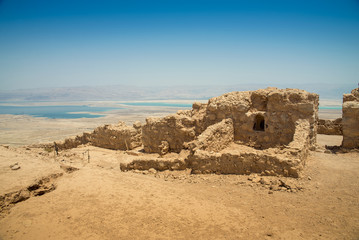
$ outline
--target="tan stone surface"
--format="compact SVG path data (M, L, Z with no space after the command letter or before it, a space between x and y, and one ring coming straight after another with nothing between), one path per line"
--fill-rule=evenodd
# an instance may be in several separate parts
M201 150L218 152L224 149L230 145L234 140L234 133L233 122L231 118L225 119L218 123L214 124L210 126L203 132L193 141L189 143L189 147L192 151Z
M335 135L341 135L343 134L342 125L342 118L338 118L334 120L331 120L319 119L318 124L318 134Z
M162 151L164 142L167 142L169 147L168 152L175 152L179 153L183 148L183 143L193 141L196 135L194 124L195 120L185 114L173 114L162 118L147 118L145 123L142 128L142 143L143 143L145 152L152 153L159 153Z
M343 128L343 141L342 146L345 148L359 148L359 89L353 89L351 93L352 94L344 94L343 101L343 122L342 120Z
M142 141L145 152L164 154L171 152L179 153L183 149L191 149L191 153L185 160L188 168L191 168L193 173L231 173L242 174L254 172L266 175L278 175L298 177L307 157L309 149L314 149L316 145L318 114L318 95L297 89L286 89L268 88L255 91L239 92L233 92L209 99L208 104L194 103L192 110L182 111L163 118L148 118L142 129ZM230 150L226 149L235 140L237 148ZM254 149L250 151L240 145L245 145ZM137 161L137 165L133 165L135 169L141 169L140 165ZM279 152L270 148L278 148L284 150Z
M141 138L141 123L134 123L133 126L127 126L124 122L120 122L116 125L106 125L102 127L99 127L95 129L91 136L91 144L95 146L109 149L120 150L129 150L133 149L142 145Z

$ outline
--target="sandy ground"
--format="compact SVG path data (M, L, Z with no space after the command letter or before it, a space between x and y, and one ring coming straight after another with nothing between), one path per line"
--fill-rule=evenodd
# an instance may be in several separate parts
M325 153L324 145L340 145L341 136L332 136L318 135L319 149L311 153L301 178L293 179L270 177L263 177L264 183L249 180L252 176L218 175L190 175L187 171L154 173L140 172L120 172L119 163L126 161L131 157L124 152L85 146L62 152L57 156L42 149L21 147L0 147L0 196L25 189L47 176L48 183L57 187L40 196L34 196L2 209L0 221L0 239L169 239L359 239L359 153L355 152L341 154ZM271 191L266 182L284 180L288 185L297 186L291 191ZM68 173L59 167L63 165L75 167L80 170ZM17 162L21 169L11 170L9 166ZM87 153L89 149L90 160Z

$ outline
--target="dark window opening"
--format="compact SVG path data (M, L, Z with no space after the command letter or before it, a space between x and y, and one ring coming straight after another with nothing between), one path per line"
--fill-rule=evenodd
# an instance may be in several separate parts
M255 117L255 121L253 126L253 130L258 131L265 131L265 121L263 116L262 115L258 115Z

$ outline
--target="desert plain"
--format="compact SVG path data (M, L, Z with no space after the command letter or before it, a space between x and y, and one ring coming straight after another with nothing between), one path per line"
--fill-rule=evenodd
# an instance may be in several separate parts
M117 151L85 145L72 149L60 151L58 155L51 149L42 148L39 143L52 142L93 129L102 124L115 123L120 120L129 123L139 120L143 122L146 116L153 115L161 116L179 110L175 108L145 108L137 107L134 111L110 114L103 118L67 120L62 119L54 120L25 116L1 115L0 122L1 137L0 158L0 194L2 202L0 217L0 239L198 239L359 239L359 155L358 151L340 152L329 150L325 146L340 146L343 136L318 135L316 150L311 152L300 178L251 175L192 174L188 171L121 171L120 164L128 162L139 151ZM319 118L334 119L340 115L340 111L319 111Z

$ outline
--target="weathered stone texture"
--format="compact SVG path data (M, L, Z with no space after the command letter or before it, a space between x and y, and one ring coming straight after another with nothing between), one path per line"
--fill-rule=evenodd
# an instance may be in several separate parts
M318 124L318 134L333 135L341 135L343 134L342 127L342 118L340 118L333 120L329 120L319 119Z
M207 113L205 117L207 126L227 118L232 118L234 123L234 139L258 148L265 148L285 145L292 141L295 129L295 122L300 119L308 119L310 124L310 131L311 145L315 146L316 140L319 98L317 94L309 93L303 90L293 89L284 89L269 88L250 92L233 92L209 100L207 109Z
M359 148L359 88L352 90L351 94L344 94L343 99L343 105L342 109L343 113L343 118L342 122L343 126L343 139L342 146L345 148Z
M192 110L182 111L163 118L148 118L142 129L142 140L145 152L152 153L158 153L162 156L171 152L179 153L183 149L190 149L191 153L185 158L186 167L192 168L192 173L230 173L243 174L255 172L267 175L280 175L298 177L310 149L315 149L318 118L319 95L296 89L286 89L268 88L263 90L240 92L232 92L210 99L207 104L194 103ZM154 169L156 164L151 164Z
M79 146L84 144L88 144L91 140L91 134L89 133L83 133L82 135L73 137L66 139L62 142L58 143L56 143L60 151L61 150L70 149L75 148Z
M89 144L100 147L109 149L120 150L130 150L137 147L142 145L141 138L141 124L138 122L134 123L132 127L127 125L123 122L120 122L116 125L107 125L101 126L97 128L91 133L85 133L79 136L72 138L65 139L64 142L57 143L60 150L75 148L76 147L83 144Z
M157 170L177 170L191 168L193 173L211 173L240 174L259 173L265 175L278 175L298 177L307 157L309 150L315 147L316 141L318 118L318 95L297 89L286 89L268 88L255 91L233 92L209 99L208 104L194 103L191 110L182 110L174 114L161 118L147 118L145 124L136 123L131 127L121 123L117 125L106 125L95 129L93 133L78 137L64 145L71 146L82 143L88 143L101 147L120 150L131 150L143 144L144 153L135 156L131 162L121 165L122 170L147 170L153 168ZM351 102L345 105L352 110L346 115L355 114L356 102ZM352 124L353 119L346 120L347 124Z
M150 153L164 153L164 147L167 148L166 152L175 152L179 153L183 148L183 143L193 141L196 135L195 130L195 123L194 119L190 117L185 114L173 114L162 118L147 118L146 123L142 128L142 142L144 146L144 151Z
M219 122L225 119L232 119L234 131L234 140L239 141L247 145L262 149L272 147L276 147L289 144L293 139L295 131L295 123L301 119L307 119L309 122L310 138L310 146L314 148L316 141L318 114L319 95L313 93L309 93L303 90L293 89L286 89L268 88L263 90L240 92L231 92L218 97L211 98L207 104L194 103L192 110L178 113L164 118L155 119L149 118L143 128L143 134L142 139L144 146L145 152L155 152L160 153L162 141L167 141L169 144L169 152L179 152L187 142L192 141L210 126Z
M234 140L234 133L233 122L231 118L225 119L220 122L210 126L201 134L193 141L189 143L189 146L192 151L201 150L218 152L224 149L230 145Z
M122 171L135 170L148 170L152 168L159 171L170 170L184 170L188 167L187 166L184 160L184 159L177 158L173 159L159 158L148 159L146 158L142 159L139 157L140 158L136 159L129 163L124 163L120 164L120 167Z
M239 149L228 150L226 149L219 153L208 152L201 150L197 151L186 159L187 161L188 167L192 169L192 173L198 174L199 173L235 174L242 174L259 173L263 175L276 175L298 177L301 166L300 161L294 158L290 162L284 155L272 154L265 151L256 150L252 151L249 149Z
M260 150L234 143L228 148L226 148L220 152L211 152L198 149L186 158L188 168L191 168L193 173L206 173L229 174L240 174L259 173L263 175L278 175L294 177L298 177L305 163L306 158L309 152L310 144L310 125L308 120L300 119L295 124L295 133L292 141L289 145L282 149L275 148L271 148Z
M100 127L96 128L91 135L91 144L95 146L109 149L120 150L130 150L137 147L142 145L141 140L141 126L136 123L132 126L127 126L124 122L120 122L116 125L107 125Z

